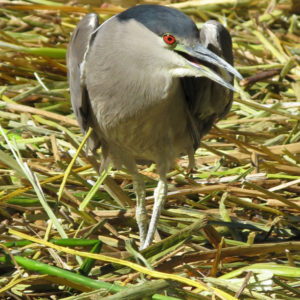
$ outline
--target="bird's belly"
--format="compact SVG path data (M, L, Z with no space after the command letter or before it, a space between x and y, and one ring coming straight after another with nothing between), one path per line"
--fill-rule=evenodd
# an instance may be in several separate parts
M153 105L145 107L134 115L120 119L111 126L105 126L104 133L105 145L108 145L107 152L117 166L123 165L129 156L138 159L149 160L158 163L165 160L170 167L178 154L187 153L192 147L192 141L188 130L187 121L186 104L182 89L174 86L174 92L170 92L168 97L157 102Z

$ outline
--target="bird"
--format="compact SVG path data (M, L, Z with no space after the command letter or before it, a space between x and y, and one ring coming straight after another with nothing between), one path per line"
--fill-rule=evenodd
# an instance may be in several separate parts
M234 88L233 84L234 76L242 78L240 74L233 66L233 57L231 36L225 27L215 20L205 22L200 32L192 19L178 9L152 4L132 7L112 17L100 24L97 14L91 13L82 18L73 32L67 50L67 59L68 77L72 107L81 129L84 135L91 126L93 130L88 140L88 148L94 153L101 147L101 170L106 169L111 162L116 169L125 168L132 178L136 199L136 210L135 214L140 236L140 251L151 245L167 195L168 185L166 175L179 155L188 155L190 170L194 167L194 154L199 145L201 139L211 128L215 121L225 116L231 108ZM154 205L149 223L145 203L145 184L137 166L140 161L155 162L159 179L154 194Z

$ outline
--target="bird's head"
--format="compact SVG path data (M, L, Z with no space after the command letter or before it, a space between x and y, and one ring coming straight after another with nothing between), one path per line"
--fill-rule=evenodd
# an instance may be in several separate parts
M200 36L199 30L191 19L183 13L174 9L157 5L140 5L127 10L117 16L118 20L122 22L126 22L134 20L133 24L137 22L145 27L144 38L139 41L144 44L143 47L152 52L156 52L152 63L162 64L173 77L206 77L229 89L235 90L229 80L233 76L221 76L212 69L218 68L224 74L223 70L232 75L242 78L238 71L230 64L233 60L229 59L225 60L211 51L209 43L218 39L219 47L231 47L225 50L224 54L232 52L230 34L225 30L228 36L222 34L223 27L218 26L213 22L209 29L205 28ZM150 30L154 35L149 34L146 30ZM161 59L154 59L159 57Z

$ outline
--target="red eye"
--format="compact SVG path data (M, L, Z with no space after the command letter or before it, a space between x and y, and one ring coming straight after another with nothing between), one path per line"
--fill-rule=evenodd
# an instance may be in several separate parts
M175 37L173 35L169 34L165 34L163 37L164 42L170 45L173 45L176 41Z

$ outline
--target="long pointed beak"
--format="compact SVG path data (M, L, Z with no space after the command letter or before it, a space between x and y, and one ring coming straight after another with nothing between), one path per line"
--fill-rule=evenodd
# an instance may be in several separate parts
M218 74L200 62L209 63L225 70L233 75L237 76L240 80L243 78L239 72L232 66L223 59L211 51L200 44L195 45L194 47L186 46L181 44L177 44L173 50L185 57L187 63L194 68L198 69L201 74L206 77L232 90L235 90L233 86Z

